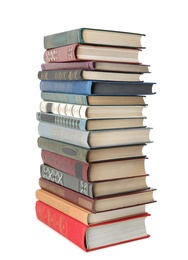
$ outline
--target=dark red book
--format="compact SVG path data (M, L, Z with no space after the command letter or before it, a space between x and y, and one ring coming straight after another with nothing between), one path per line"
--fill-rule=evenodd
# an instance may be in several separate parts
M101 212L129 207L135 207L131 209L131 213L136 214L143 213L145 208L140 205L143 205L155 202L153 194L156 189L150 188L143 190L121 194L111 196L107 196L98 198L91 198L85 195L70 189L46 179L42 178L39 178L39 184L40 188L49 192L72 203L77 205L90 211L95 213L97 212ZM136 206L141 206L137 207Z
M145 220L147 216L150 216L150 214L146 213L142 215L117 220L109 222L104 222L96 225L88 226L56 209L38 200L37 199L35 209L37 218L42 222L66 238L85 251L90 251L103 248L120 244L137 240L149 237L146 230Z
M58 154L42 149L41 152L41 156L44 163L45 164L50 166L61 171L77 177L83 180L88 182L92 182L108 180L125 178L146 175L145 166L145 160L147 159L145 156L136 158L113 160L104 161L92 163L88 163L77 160Z

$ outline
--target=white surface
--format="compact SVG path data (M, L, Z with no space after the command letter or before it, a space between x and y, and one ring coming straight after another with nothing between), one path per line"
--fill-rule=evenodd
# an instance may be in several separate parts
M1 185L0 191L1 199L0 232L1 243L0 259L47 259L69 259L104 258L108 256L115 258L118 254L118 259L154 259L187 259L188 255L186 246L187 218L187 133L187 96L188 92L187 79L187 62L188 58L187 49L188 44L187 31L187 8L186 1L152 1L148 0L136 1L83 1L25 1L20 0L16 1L4 1L1 7L1 64ZM35 116L39 106L40 98L39 82L37 75L40 65L43 61L43 36L80 27L91 27L145 33L144 45L148 48L142 52L143 62L151 65L151 75L147 76L149 80L157 82L155 87L157 95L148 97L148 115L147 124L153 127L152 137L155 142L146 148L149 159L147 163L147 170L150 175L150 185L157 188L155 195L158 202L147 208L152 215L147 220L148 233L152 236L148 239L92 252L86 253L61 236L38 221L35 216L35 191L38 187L39 167L41 161L40 152L37 146L37 123Z

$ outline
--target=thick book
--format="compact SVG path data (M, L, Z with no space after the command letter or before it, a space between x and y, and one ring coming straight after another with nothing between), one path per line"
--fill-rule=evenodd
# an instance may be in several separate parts
M95 119L100 118L124 118L143 117L144 115L144 108L148 108L147 107L146 105L131 105L119 106L121 105L113 106L114 105L108 106L89 106L73 104L59 102L55 102L41 101L39 106L40 112L51 113L58 115L70 116L73 117L87 119L91 118Z
M104 71L84 70L80 69L78 70L46 70L38 71L38 79L43 80L59 81L66 80L71 81L69 80L77 81L75 80L83 81L87 80L110 81L117 81L124 82L128 81L132 82L143 81L140 77L143 75L139 73L118 72Z
M84 131L80 130L61 126L40 121L38 124L38 134L43 137L55 140L73 144L79 146L87 148L107 147L118 146L135 144L144 143L149 143L151 142L150 138L150 134L151 128L147 127L131 128L104 130Z
M93 162L118 159L131 158L145 156L144 150L143 149L147 144L145 143L133 145L128 145L111 147L91 148L87 148L75 145L71 143L61 142L63 141L57 141L52 139L39 136L37 140L37 144L39 148L47 150L58 154L63 155L69 158L73 158L79 160L79 161L88 162L88 163Z
M119 31L102 29L92 28L79 28L71 30L44 36L44 48L46 49L50 49L66 45L75 44L73 43L94 44L101 45L120 46L124 47L143 48L141 41L141 38L146 35L144 34L132 32Z
M128 242L135 241L141 239L148 238L149 236L147 233L145 220L150 214L146 213L144 214L106 222L94 225L89 226L83 223L61 211L37 199L35 206L35 210L37 219L66 238L74 244L80 248L85 251L90 251L95 250Z
M123 72L142 73L148 73L150 72L149 69L150 66L145 64L141 64L123 63L112 62L92 61L83 61L77 62L79 61L75 62L71 62L53 63L42 63L41 66L41 70L57 70L76 69L91 70L110 71Z
M83 181L82 179L72 175L66 173L49 166L44 164L41 164L40 169L40 177L49 180L58 184L62 186L64 186L79 193L83 194L89 197L93 198L112 195L141 190L149 188L147 184L146 178L148 177L148 174L143 176L139 176L121 179L107 180L96 182L91 182Z
M112 96L117 95L148 95L155 94L154 90L153 92L153 87L155 83L151 82L119 82L106 81L108 82L102 81L82 81L84 80L78 81L55 81L41 80L40 83L40 90L46 92L54 92L63 93L87 95L108 95Z
M103 96L95 95L87 95L71 94L67 93L47 92L41 91L41 99L45 101L59 102L66 103L82 105L146 105L145 100L145 96L124 96L126 95L119 96L115 96L101 95Z
M41 156L43 163L56 169L77 177L83 180L88 182L92 182L108 180L125 178L138 176L142 176L146 175L145 162L148 157L143 157L127 159L110 160L106 161L92 163L88 163L77 160L45 150L41 149Z
M109 118L95 119L97 118L92 119L76 118L76 117L61 115L54 114L50 113L38 112L36 114L36 119L39 121L50 123L70 128L81 130L101 130L108 129L123 128L140 127L144 127L144 121L147 117L119 118Z
M154 198L154 191L157 189L150 188L143 190L114 195L95 198L91 198L83 194L82 194L51 181L40 177L39 180L39 187L44 190L45 190L70 202L88 210L95 213L97 212L101 212L118 209L125 214L138 214L144 212L145 208L145 204L148 204L156 202Z
M125 63L135 63L140 64L141 62L139 53L140 54L141 50L136 48L128 48L105 46L101 46L81 44L70 44L72 45L58 47L53 49L45 50L43 56L44 62L48 63L53 62L66 62L90 60L97 61L122 62Z

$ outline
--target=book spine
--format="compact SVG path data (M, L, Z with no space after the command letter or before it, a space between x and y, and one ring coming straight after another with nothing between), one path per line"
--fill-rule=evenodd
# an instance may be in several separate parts
M48 226L79 247L85 251L86 251L85 244L85 235L87 227L87 226L82 223L58 210L39 200L37 200L35 206L35 211L37 219Z
M83 28L79 28L79 29L72 30L56 34L50 35L44 37L44 47L45 49L49 49L56 48L56 47L68 45L76 43L81 43L83 42L82 33Z
M90 213L91 212L87 210L59 197L45 190L39 189L37 190L36 191L36 199L37 199L53 207L62 212L79 221L86 225L88 225L88 216Z
M41 151L41 157L43 161L43 163L52 167L56 169L71 175L83 180L87 182L89 182L88 176L89 164L63 156L43 149Z
M93 184L82 180L76 177L63 172L56 169L47 165L43 164L40 167L40 171L41 177L45 179L53 182L70 189L85 195L91 198L93 198Z
M64 70L68 69L68 70L72 69L74 70L78 69L93 70L95 69L94 64L94 62L92 61L83 61L79 62L73 62L57 63L42 63L41 65L41 69L44 70L60 70L64 69Z
M43 58L46 63L53 62L62 62L73 61L77 61L76 53L76 49L78 45L79 44L73 44L71 45L63 46L56 48L51 49L44 52Z
M85 131L86 129L86 119L79 119L75 117L71 117L59 115L49 113L37 112L36 115L37 120L40 121L48 123L50 123L61 126L69 128L78 129L76 130L81 130Z
M38 74L38 78L41 80L50 80L54 81L71 80L83 80L82 74L82 70L47 70L45 71L39 71Z
M40 112L57 114L65 116L87 119L87 113L88 106L79 105L64 103L53 102L41 101L40 106Z
M41 80L40 83L40 90L46 92L56 92L60 93L77 94L92 95L92 81L45 81Z
M39 184L40 188L52 193L55 195L67 200L71 202L92 212L95 212L94 205L94 199L91 198L75 191L67 188L63 186L57 184L53 182L40 177L39 180Z
M57 141L52 139L44 138L40 136L37 140L37 144L39 148L47 150L55 153L60 154L69 158L73 158L84 162L87 162L88 149L79 146L75 146L71 144Z
M39 122L38 125L38 131L39 135L46 138L53 139L57 141L63 141L61 142L71 143L75 145L87 148L90 148L88 142L89 135L89 131L84 131L68 128L51 124L42 122Z
M70 94L62 93L44 92L42 90L41 95L41 99L43 99L45 101L58 102L74 104L85 105L89 105L88 100L86 95L82 95Z

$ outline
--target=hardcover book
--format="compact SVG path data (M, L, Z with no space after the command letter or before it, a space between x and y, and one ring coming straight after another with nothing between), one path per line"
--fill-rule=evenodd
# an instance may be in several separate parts
M38 77L40 80L44 80L59 81L66 80L70 81L71 80L75 81L77 80L81 81L85 80L89 80L110 81L117 81L124 82L129 81L133 82L142 81L140 77L141 77L141 73L114 72L108 71L103 71L85 70L79 69L81 70L47 70L39 71L38 73Z
M69 116L53 114L51 113L37 112L36 115L36 119L43 122L50 123L70 128L87 131L92 130L101 130L108 129L123 128L140 127L144 127L144 119L146 119L146 117L121 118L108 118L90 119L78 118Z
M125 218L107 222L89 226L81 222L61 211L37 199L35 209L37 218L42 222L68 239L76 245L85 251L89 251L110 246L145 238L149 237L146 230L145 221L146 217L151 215L147 213L129 218Z
M124 193L134 191L141 190L149 188L146 181L148 174L143 176L139 176L121 179L108 180L97 182L90 182L84 181L81 179L75 176L66 173L49 166L44 164L41 164L40 170L40 174L42 178L46 179L73 190L92 198L112 195Z
M145 102L145 96L127 96L123 95L121 96L117 96L101 95L103 96L95 95L87 95L71 94L67 93L47 92L41 91L41 99L45 101L58 102L82 105L132 105L146 105Z
M143 73L149 73L149 65L142 64L122 63L112 62L92 61L83 61L77 62L79 61L75 62L71 62L53 63L42 63L41 65L41 69L44 70L58 70L77 69L90 70L109 71L124 72Z
M153 85L156 83L148 82L119 82L106 81L108 82L102 81L82 81L84 80L78 81L59 81L41 80L40 83L40 90L46 92L55 92L62 93L88 95L106 95L110 96L121 95L146 95L155 94L155 92L153 92Z
M65 187L49 180L39 177L39 184L40 188L49 192L70 202L88 210L92 212L101 212L118 209L124 209L124 214L138 214L145 211L145 204L153 203L155 202L153 194L155 190L154 188L149 188L142 190L131 192L101 197L95 198L91 198L85 195L78 192Z
M87 148L107 147L127 145L146 143L150 143L151 142L150 138L150 134L151 128L147 127L135 128L128 128L107 130L85 131L65 127L40 121L38 124L38 132L40 136L58 141L69 143L79 146Z
M81 147L73 144L60 141L57 141L52 139L39 136L37 140L37 144L39 148L59 154L63 155L69 158L73 158L84 162L89 162L87 163L93 162L118 159L131 158L136 157L145 156L143 149L146 145L146 143L131 145L117 146L111 147L89 148Z
M146 175L145 164L146 157L133 158L129 159L110 160L101 162L89 163L82 162L74 159L45 150L41 149L41 156L43 163L56 169L77 177L83 180L88 182L92 182L108 180L125 178L138 176L142 176Z
M95 119L100 118L124 118L143 117L144 115L144 111L143 113L144 108L147 108L147 106L141 105L142 106L137 105L113 106L88 106L57 102L55 102L41 101L39 109L40 109L40 112L57 114L58 115L70 116L73 117L87 119L91 118Z
M90 60L97 61L122 62L125 63L137 63L137 64L141 63L139 54L142 50L135 48L128 48L105 46L96 45L76 44L70 44L72 45L63 46L56 48L45 50L44 53L43 58L45 63L54 62L66 62Z
M79 28L71 30L44 36L44 48L46 49L50 49L66 45L75 44L73 43L93 44L104 45L117 46L130 47L139 48L143 48L142 44L141 43L141 38L146 35L140 33L136 33L120 31L91 28Z

